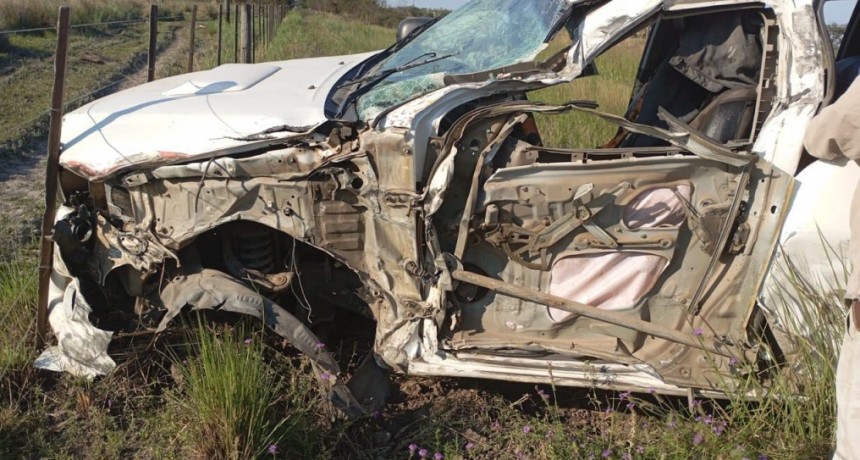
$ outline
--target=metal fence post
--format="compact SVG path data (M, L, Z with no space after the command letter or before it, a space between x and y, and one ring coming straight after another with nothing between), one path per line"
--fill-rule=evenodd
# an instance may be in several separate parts
M149 30L149 39L147 73L147 81L150 82L155 79L155 67L157 47L157 33L158 11L158 5L152 4L150 9Z
M37 349L41 349L45 343L48 327L48 296L54 251L52 236L58 195L60 140L62 125L65 79L67 63L68 39L70 28L70 8L62 5L59 9L59 17L57 27L57 39L54 68L54 82L52 96L48 142L48 149L47 168L45 181L46 197L46 206L42 221L41 234L39 276L39 291L37 309L36 345Z

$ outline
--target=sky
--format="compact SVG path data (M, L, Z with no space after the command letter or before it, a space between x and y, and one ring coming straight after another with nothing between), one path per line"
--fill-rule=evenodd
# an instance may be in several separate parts
M851 11L858 0L829 0L825 6L825 16L828 23L836 23L843 24L847 22L850 17ZM464 4L469 0L388 0L389 4L396 6L401 6L410 5L414 2L415 5L420 7L437 8L454 9Z
M852 11L858 0L830 0L825 5L825 19L828 24L831 23L844 24L848 22Z

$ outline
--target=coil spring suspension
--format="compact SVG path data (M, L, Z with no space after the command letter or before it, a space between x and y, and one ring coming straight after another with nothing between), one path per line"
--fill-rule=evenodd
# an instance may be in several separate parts
M274 231L261 226L247 226L235 233L235 237L237 256L245 267L251 269L268 274L276 272L276 245L274 235Z

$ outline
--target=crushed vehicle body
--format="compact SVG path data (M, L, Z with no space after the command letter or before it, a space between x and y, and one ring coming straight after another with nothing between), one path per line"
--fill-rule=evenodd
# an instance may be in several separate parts
M719 393L737 360L760 366L780 344L767 339L787 306L763 305L763 292L793 200L806 189L798 181L805 125L829 96L833 55L812 0L739 1L659 0L475 0L379 53L231 66L160 80L97 100L65 116L60 180L64 203L57 217L49 319L59 343L40 356L37 366L91 376L109 373L114 363L106 353L111 330L162 329L183 309L223 310L254 315L309 357L331 387L334 400L357 414L383 402L365 383L392 371L414 375L459 376L686 394L691 390ZM596 57L639 30L649 34L626 116L606 114L592 100L549 105L529 98L532 91L590 76ZM350 381L314 332L335 310L345 310L376 322L372 355ZM572 149L544 144L534 117L562 116L573 111L618 126L618 136L597 147ZM135 321L107 321L120 313Z

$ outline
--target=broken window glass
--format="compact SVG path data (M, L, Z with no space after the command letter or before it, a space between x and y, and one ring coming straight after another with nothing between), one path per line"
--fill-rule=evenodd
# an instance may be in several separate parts
M554 27L571 6L566 0L475 0L445 17L380 64L375 72L383 72L414 64L425 60L448 56L434 62L395 73L384 79L358 100L359 118L368 119L387 109L403 103L415 97L444 87L444 75L469 74L496 69L522 62L531 61L542 50Z

